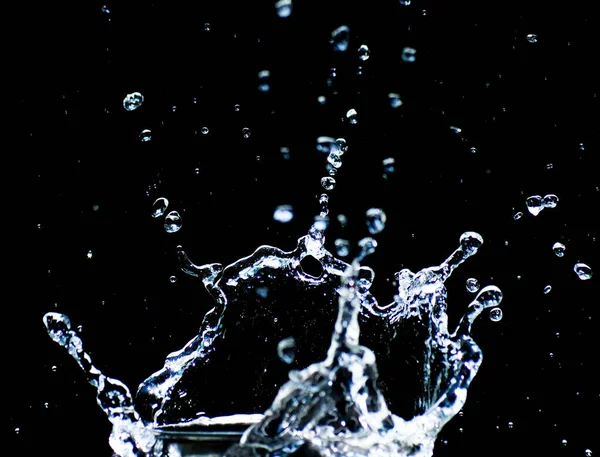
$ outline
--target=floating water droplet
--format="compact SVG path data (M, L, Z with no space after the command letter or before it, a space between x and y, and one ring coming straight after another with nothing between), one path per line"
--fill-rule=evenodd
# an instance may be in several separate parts
M331 190L335 188L336 182L334 178L329 176L327 176L321 178L321 183L322 187L326 190Z
M92 259L93 255L93 253L91 249L89 251L88 249L87 256L86 254L87 259Z
M411 0L399 0L400 5L405 6L409 6L411 4Z
M521 212L517 212L513 217L514 220L520 220L523 215L523 213Z
M526 37L527 41L530 43L537 43L538 39L536 34L528 34Z
M585 452L585 457L592 457L592 451L590 449L586 449Z
M142 130L139 136L141 142L149 142L152 138L152 134L150 129L146 129Z
M177 282L177 277L175 275L171 275L173 276L170 276L169 281L173 284Z
M568 444L566 439L563 439L561 442L562 445L565 446Z
M512 422L508 422L508 428L511 429L514 427L514 423Z
M403 103L401 99L400 100L400 95L396 93L389 93L388 96L389 101L390 105L392 108L396 108L401 107Z
M339 138L335 140L335 145L338 149L339 154L342 155L348 151L348 146L346 140L343 138Z
M545 293L543 294L547 294L552 290L552 286L550 285L546 285L548 286L545 286L543 292Z
M282 18L286 18L290 16L292 11L292 0L280 0L275 3L275 5L276 11L278 16Z
M167 199L163 197L159 198L153 203L151 217L156 218L164 215L165 212L168 207L169 203Z
M17 434L17 436L20 432L20 428L18 427L17 426L14 430L15 434Z
M340 156L340 152L337 150L332 150L329 154L327 160L333 167L337 168L341 167L342 163L342 160Z
M395 160L392 156L388 158L384 159L382 163L384 173L387 174L393 173L395 170Z
M250 137L251 133L250 129L248 128L243 128L242 131L242 137L246 139Z
M542 197L538 195L534 195L529 197L526 199L526 205L528 210L532 215L536 216L541 212L543 208L542 203Z
M466 232L461 235L460 239L460 243L461 247L465 252L469 256L474 255L483 243L483 239L479 233L473 232Z
M359 60L365 61L369 59L370 55L370 51L368 47L369 46L362 44L358 49Z
M484 308L493 307L497 307L502 300L503 296L501 291L498 287L494 286L486 286L480 291L476 297L476 301L480 303Z
M326 97L322 95L320 96L318 96L317 100L319 104L324 105L326 102Z
M71 324L69 318L65 315L59 313L51 312L45 315L43 320L51 339L60 345L65 346L69 337L68 333L71 329Z
M361 251L361 256L359 257L363 258L368 255L372 254L375 250L377 246L377 241L374 239L370 237L365 237L358 242L358 245Z
M349 109L346 114L346 116L350 124L357 124L357 111L354 109Z
M346 226L347 222L347 217L343 214L338 214L337 219L341 226L344 227Z
M127 94L123 100L123 106L126 111L133 111L140 107L144 100L143 95L139 92L132 92L134 93Z
M327 216L317 215L319 216L315 216L313 225L311 226L313 227L320 232L324 232L327 228L329 224L329 219Z
M404 62L410 63L415 62L416 58L416 49L409 47L404 47L402 51L401 57Z
M342 25L334 30L331 34L330 43L335 51L343 52L348 49L350 34L350 30L348 26Z
M107 5L103 5L101 8L101 11L106 14L110 14L111 12L108 6Z
M52 373L53 372L57 372L57 366L53 365L51 368Z
M165 218L164 227L166 232L171 233L176 232L181 229L182 225L182 221L181 217L177 211L170 211Z
M563 257L565 253L566 248L565 245L559 242L555 242L552 248L556 256L561 257Z
M285 147L281 147L280 150L281 153L284 160L289 160L290 156L290 152L289 148Z
M327 216L329 212L328 204L329 202L329 196L326 194L322 194L319 198L319 203L321 207L320 215L323 217Z
M477 292L480 288L480 286L479 281L475 278L468 278L466 282L466 290L469 292L473 293Z
M277 350L279 358L285 363L290 364L294 361L295 357L296 345L294 337L289 337L280 341L278 344Z
M204 26L204 30L205 32L209 32L211 30L211 26L210 23L205 23Z
M542 204L544 208L554 208L556 207L559 200L557 196L553 194L549 194L544 196L542 200Z
M350 250L350 244L348 240L342 239L335 239L334 243L336 250L337 255L341 257L345 257L349 254Z
M239 104L235 104L234 107L234 111L239 112L240 110L240 106Z
M503 319L503 313L501 308L496 307L492 309L491 309L489 313L489 319L494 322L497 322Z
M579 262L574 265L574 270L575 272L581 280L588 280L592 278L593 274L592 270L588 265Z
M546 169L548 170L553 169L553 165L552 163L548 163L547 165L546 163Z
M201 128L201 132L203 135L207 135L209 132L209 128L205 126Z
M370 208L366 213L366 220L367 226L369 233L374 234L380 233L385 227L387 217L383 210L379 208Z
M463 130L459 127L455 126L451 126L449 127L452 132L456 134L460 134L462 131Z
M294 218L294 214L292 206L288 205L279 205L275 210L273 216L274 219L279 222L284 223L290 222Z
M270 89L269 81L270 75L270 71L267 70L263 70L258 73L259 86L258 87L259 91L264 92L268 92Z

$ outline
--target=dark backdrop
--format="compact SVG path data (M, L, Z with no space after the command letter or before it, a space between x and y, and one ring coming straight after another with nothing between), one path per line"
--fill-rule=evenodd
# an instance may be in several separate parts
M27 236L19 245L14 280L18 298L7 302L9 327L4 374L8 411L4 427L20 455L109 456L109 424L95 403L94 393L72 360L46 336L41 317L48 311L65 312L81 330L85 345L99 368L133 388L161 365L166 355L193 337L211 303L197 282L179 272L174 248L182 243L195 263L230 263L265 243L291 250L316 213L325 158L315 147L317 136L345 137L350 145L331 197L332 214L345 213L350 223L344 231L333 220L327 246L339 235L355 242L365 234L364 211L376 205L388 214L387 228L379 237L380 249L367 263L376 269L374 292L385 303L394 293L387 280L401 267L414 270L440 263L458 244L458 236L467 229L480 232L486 240L481 252L459 269L448 283L451 320L456 321L472 297L463 287L469 276L504 291L504 319L497 324L481 318L473 334L484 351L484 363L472 386L463 413L448 424L439 437L436 456L514 455L584 456L586 449L598 453L593 404L598 401L597 355L598 277L581 282L572 270L578 260L600 270L598 251L598 120L597 21L586 2L563 3L558 9L545 2L436 2L415 0L407 7L396 1L296 1L290 18L278 18L273 2L184 2L106 3L98 2L21 4L12 43L18 60L9 70L18 77L17 140L10 154L19 158L18 216L11 212L8 224ZM161 220L149 217L155 198L166 197L183 218L183 228L173 235L164 232ZM557 193L559 205L534 217L524 208L527 195ZM351 28L348 52L334 54L328 42L332 30L344 24ZM293 204L295 220L284 226L271 218L278 204ZM134 113L122 109L124 95L139 90L146 100ZM258 91L258 71L270 70L270 92ZM395 173L382 178L382 159L395 157ZM400 55L405 45L416 48L416 62L403 62ZM556 240L567 245L565 257L557 258L550 249ZM404 105L394 110L388 102L388 92L399 93ZM370 47L370 59L361 63L356 52L361 43ZM358 111L358 124L350 125L343 117L350 107ZM153 140L142 144L138 133L150 128ZM331 87L326 83L333 67L336 74ZM289 147L289 160L282 156L281 147ZM527 41L527 34L537 34L537 43ZM249 128L252 136L243 139L242 128Z

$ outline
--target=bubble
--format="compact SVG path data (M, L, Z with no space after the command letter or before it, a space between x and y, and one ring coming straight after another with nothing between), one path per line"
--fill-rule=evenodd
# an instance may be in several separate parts
M523 213L521 212L517 212L513 217L514 220L520 220L523 215Z
M401 107L403 103L401 99L400 100L400 95L396 93L389 93L388 96L389 101L390 105L392 108L396 108Z
M280 341L278 344L277 350L279 358L286 364L290 364L294 361L296 348L295 339L291 336Z
M290 222L294 218L294 214L292 206L288 205L279 205L275 210L273 216L274 219L279 222L284 223Z
M146 129L142 130L139 136L141 142L149 142L152 138L152 134L150 129Z
M349 123L354 125L357 124L357 111L354 109L349 109L346 114L347 120L348 118Z
M469 292L473 293L477 292L480 288L480 286L479 281L475 278L468 278L466 282L466 290Z
M553 194L548 194L543 197L542 202L542 206L545 208L554 208L556 207L559 200L557 196Z
M126 111L133 111L140 107L144 100L143 95L139 92L134 92L126 95L123 101L123 106Z
M152 206L152 210L151 217L156 218L164 215L165 212L168 207L169 203L167 199L162 197L157 199L156 200Z
M416 58L416 49L409 47L404 47L401 54L401 57L404 62L410 63L415 62Z
M541 196L537 195L534 195L526 198L526 205L528 210L533 216L537 216L542 210L543 209Z
M326 190L333 190L336 184L335 178L328 176L321 178L321 183L322 187Z
M366 213L366 221L368 230L370 234L376 234L381 232L385 227L387 217L383 210L379 208L370 208Z
M333 47L334 51L345 52L348 48L349 43L350 31L349 26L343 25L334 30L331 34L330 43Z
M169 280L171 283L175 283L177 281L177 277L175 275L171 275L173 276L170 276Z
M243 138L247 139L251 136L251 132L249 128L243 128L242 130L242 134Z
M593 274L592 270L588 265L579 262L574 265L574 270L575 272L581 280L588 280L592 278Z
M350 244L348 240L342 239L335 239L334 243L336 250L337 255L341 257L345 257L349 255L350 249Z
M358 48L358 52L359 58L361 61L365 61L369 59L370 55L370 51L368 47L368 46L363 44Z
M483 239L479 233L473 232L466 232L461 235L460 240L460 245L467 255L472 255L476 253L483 243Z
M529 43L536 43L538 42L538 38L536 34L530 34L526 35L526 38Z
M552 289L552 286L550 285L546 285L543 290L544 294L548 294Z
M207 135L209 132L209 128L205 126L201 128L201 132L203 135Z
M489 319L494 322L496 322L500 321L503 317L503 313L501 308L496 307L492 309L491 309L489 313Z
M181 217L177 211L170 211L165 218L164 227L166 232L171 233L177 232L181 229L182 225L182 221Z
M264 92L268 92L270 89L269 81L270 75L270 71L267 70L263 70L258 73L259 86L258 87L259 91Z

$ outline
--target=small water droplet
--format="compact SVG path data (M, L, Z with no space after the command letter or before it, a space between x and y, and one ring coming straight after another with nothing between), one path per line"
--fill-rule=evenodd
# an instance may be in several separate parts
M248 128L243 128L242 131L242 137L246 139L250 137L251 133L250 129Z
M275 210L273 216L274 220L279 222L284 223L290 222L293 218L294 214L292 206L288 205L279 205Z
M379 208L370 208L366 213L366 221L368 230L370 234L376 234L381 232L385 227L387 217L383 210Z
M361 251L361 257L365 258L364 257L374 252L377 246L377 241L374 239L370 237L366 237L360 240L359 239L358 245Z
M342 227L345 227L347 223L347 217L343 214L338 214L337 219L339 223Z
M144 100L143 95L139 92L134 92L126 95L123 101L123 106L126 111L133 111L140 107Z
M270 89L269 81L270 75L270 71L268 70L263 70L258 73L259 86L258 87L259 91L264 92L268 92Z
M168 207L169 203L167 199L162 197L160 198L159 198L153 203L151 217L155 218L159 217L163 215Z
M494 322L496 322L500 321L503 317L503 313L501 308L496 307L492 309L491 309L489 313L489 319Z
M289 148L285 147L281 147L280 150L281 155L282 153L282 158L285 160L289 160L290 156L290 152Z
M172 275L171 277L170 275L169 281L174 284L175 282L176 284L177 278L175 275Z
M209 132L209 128L205 126L201 128L201 132L203 135L207 135Z
M335 51L342 52L346 51L348 49L350 34L350 30L348 26L342 25L334 30L331 34L330 43Z
M357 124L357 111L354 109L349 109L346 114L346 116L350 124Z
M343 138L339 138L335 140L335 145L338 149L339 154L342 155L348 151L348 146L346 140Z
M336 247L336 252L338 256L345 257L349 254L350 250L350 244L348 240L342 239L337 239L334 241L335 249Z
M321 178L321 183L322 187L326 190L331 190L335 188L336 182L334 178L329 176L327 176Z
M554 194L548 194L543 197L542 202L542 206L545 208L554 208L556 207L559 200L557 196Z
M108 6L107 5L103 5L101 9L102 12L106 14L110 14L111 11L110 10Z
M473 293L477 292L480 288L480 286L479 281L475 278L468 278L466 282L466 290L469 292Z
M460 134L462 131L463 130L459 127L455 126L451 126L449 127L452 132L456 134Z
M548 163L547 165L546 163L546 169L549 170L553 169L553 165L552 163Z
M14 430L15 434L17 434L17 436L20 432L20 428L18 427L17 426Z
M537 43L538 39L538 38L536 34L530 34L526 35L526 38L529 43Z
M473 232L466 232L461 235L459 240L461 247L468 256L473 255L476 253L483 243L483 239L479 233Z
M544 294L548 294L552 289L552 286L550 285L546 285L543 290Z
M314 222L312 226L313 227L320 232L322 232L326 230L329 224L329 217L319 215L314 218Z
M384 159L382 163L383 167L383 170L384 174L389 174L394 172L395 170L395 160L392 156L388 158Z
M508 422L508 428L511 429L515 426L514 425L513 422Z
M177 211L171 211L165 218L164 227L166 232L171 233L177 232L181 229L182 225L182 221L181 217Z
M470 150L470 152L474 154L475 153L477 152L477 148L475 147L471 147Z
M585 457L592 457L592 451L590 449L586 449L585 452Z
M565 446L568 444L566 439L562 439L561 443L564 447Z
M204 26L204 30L205 32L209 32L211 30L211 26L210 23L205 23Z
M149 142L152 138L152 134L150 129L146 129L142 130L139 136L141 142Z
M275 5L276 11L278 16L282 18L286 18L290 16L292 11L292 0L280 0L275 3Z
M199 175L200 173L200 168L195 168L195 170L194 170L196 175Z
M523 213L521 212L517 212L513 217L514 220L520 220L523 215Z
M52 365L54 366L51 367L51 371L53 372L57 372L57 366Z
M400 5L405 6L409 6L411 4L411 0L399 0Z
M320 96L318 96L317 100L319 104L324 105L326 102L326 97L322 95Z
M579 262L574 265L574 270L575 272L581 280L588 280L592 278L593 274L592 270L588 265Z
M415 62L416 58L416 49L409 47L404 47L402 51L401 57L404 62L410 63Z
M361 61L365 61L369 59L370 55L370 51L367 45L363 44L358 48L358 52L359 58Z
M541 196L537 195L534 195L526 198L526 205L528 210L533 216L537 216L542 210L543 209Z
M401 107L403 103L401 99L400 100L400 95L396 93L389 93L388 96L389 101L390 105L392 108L396 108Z
M91 248L89 251L88 249L87 256L86 254L87 259L92 259L93 255Z
M240 106L239 104L235 104L234 107L234 111L239 112L240 110Z
M280 341L278 344L277 350L279 358L286 364L290 364L294 361L295 357L296 346L295 339L291 336Z

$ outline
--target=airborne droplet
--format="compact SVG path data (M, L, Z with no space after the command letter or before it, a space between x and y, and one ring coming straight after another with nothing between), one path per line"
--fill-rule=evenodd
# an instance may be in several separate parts
M134 93L127 94L123 100L123 106L126 111L133 111L141 106L144 100L143 95L139 92L132 92Z
M354 109L349 109L346 114L346 116L350 124L357 124L357 111Z
M469 256L474 255L483 243L483 239L479 233L473 232L466 232L461 235L460 239L460 243L461 247Z
M367 220L366 220L369 233L374 234L380 233L384 229L387 217L383 210L379 208L370 208L366 213Z
M291 336L280 341L278 344L277 350L279 358L286 364L290 364L294 361L295 357L295 352L296 348L295 339Z
M489 313L489 319L494 322L496 322L500 321L503 317L503 313L501 308L496 307L492 309L491 309Z
M544 294L548 294L552 289L552 286L550 285L548 285L544 287Z
M528 34L526 37L527 41L530 43L537 43L538 39L536 34Z
M574 265L574 270L575 272L581 280L588 280L592 278L593 272L592 274L592 270L588 265L579 262Z
M258 73L259 86L258 87L259 91L264 92L268 92L270 89L269 81L270 75L270 71L266 70L263 70Z
M349 44L350 30L348 26L342 25L336 29L331 33L330 44L332 44L334 50L339 52L343 52L347 50Z
M554 252L557 257L563 257L565 253L566 248L565 245L559 242L555 242L552 248Z
M159 198L153 203L152 208L152 217L155 218L162 216L165 212L168 207L169 203L167 199L162 197L160 198Z
M279 222L284 223L290 222L293 219L294 215L292 206L288 205L279 205L275 210L273 216L274 219Z
M415 62L416 58L416 49L409 47L404 47L402 51L401 57L404 62L410 63Z
M149 142L152 138L152 134L150 129L146 129L142 130L139 136L141 142Z
M342 257L346 257L349 253L349 249L350 245L348 240L342 239L336 239L334 243L336 250L337 255L341 256Z
M542 202L542 206L545 208L554 208L556 207L559 200L557 196L553 194L548 194L543 197Z
M164 228L168 233L172 233L176 232L181 229L182 225L182 221L181 217L177 211L172 211L165 217Z
M292 0L280 0L275 3L275 7L277 12L277 15L282 18L285 18L290 16L292 11Z
M543 208L542 204L542 200L541 196L537 195L529 196L526 200L526 205L528 210L532 215L536 216L541 212Z
M477 292L480 288L480 286L479 281L475 278L468 278L466 282L466 290L469 292L473 293Z
M388 96L389 101L390 105L392 108L396 108L401 107L403 103L401 99L400 100L400 95L396 93L389 93Z
M336 182L334 178L329 176L327 176L321 178L321 183L322 187L326 190L330 190L334 189Z
M242 131L242 137L246 139L250 137L251 133L250 129L248 128L243 128Z
M363 44L358 48L358 52L359 58L361 61L365 61L369 59L370 55L370 51L368 47L368 46Z

